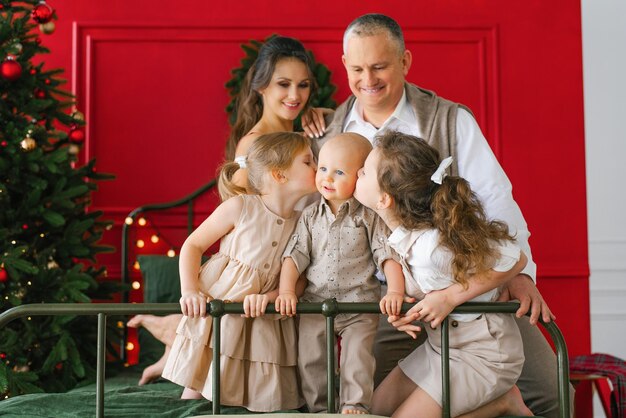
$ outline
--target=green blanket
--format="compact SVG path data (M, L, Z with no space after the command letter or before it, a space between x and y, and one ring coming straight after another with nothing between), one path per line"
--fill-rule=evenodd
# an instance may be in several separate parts
M202 415L210 415L212 411L211 403L206 400L180 400L182 388L170 382L162 380L148 385L137 386L140 374L135 371L130 371L111 378L107 378L105 382L105 417L152 417L175 418ZM0 417L13 417L17 418L38 417L95 417L96 388L94 384L72 390L66 393L53 393L24 395L0 401ZM238 414L252 414L245 409L240 407L222 407L221 413L229 415Z

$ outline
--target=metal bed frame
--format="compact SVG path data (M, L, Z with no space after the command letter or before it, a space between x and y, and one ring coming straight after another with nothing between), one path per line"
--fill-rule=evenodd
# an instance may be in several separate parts
M180 313L180 305L175 303L129 303L129 289L122 292L122 303L73 304L34 304L15 307L0 314L0 327L15 319L26 316L61 315L98 315L98 334L96 389L96 418L104 417L104 386L106 359L106 328L107 316L146 314L173 314ZM326 330L328 411L334 411L335 399L334 318L341 313L380 313L379 305L375 303L339 303L333 299L318 303L298 303L298 314L323 314L326 318ZM569 364L566 343L560 330L554 322L546 323L540 321L550 335L556 347L559 403L559 418L570 418L569 383ZM132 210L128 216L133 220L142 213L167 209L187 205L187 230L189 234L193 229L194 201L217 184L213 179L182 199L164 203L145 205ZM441 343L442 355L442 392L443 418L450 418L449 349L449 325L447 317L442 323ZM213 325L213 347L221 347L221 317L226 314L243 314L243 303L226 303L220 300L212 300L207 305L207 315L212 317ZM453 313L515 313L519 307L519 303L473 303L469 302L454 309ZM220 350L213 350L213 396L212 410L214 415L220 415ZM130 225L124 222L122 228L121 259L121 283L127 285L130 277L128 256L129 252L128 238ZM126 361L126 348L127 330L124 326L121 348L122 361ZM267 306L266 313L276 313L274 306ZM404 303L402 312L406 312L413 305Z
M12 320L25 316L44 315L98 315L98 338L96 388L96 417L100 418L104 417L104 397L106 321L108 315L161 314L180 313L180 306L176 304L147 304L104 303L100 304L32 304L15 307L0 314L0 328ZM334 411L335 397L334 321L335 316L341 313L380 313L378 303L339 303L333 299L318 303L298 303L298 314L323 314L326 318L326 328L328 411ZM549 333L555 345L557 354L557 371L559 402L559 418L570 418L569 385L569 364L566 344L562 334L554 322L546 323L541 322ZM226 314L243 314L243 303L226 303L220 300L212 300L207 305L207 311L213 322L213 347L221 347L221 317ZM450 418L449 348L449 325L447 317L442 323L441 345L442 353L442 401L444 418ZM515 313L520 304L510 303L466 303L454 309L453 313ZM213 352L213 376L212 410L214 415L220 415L220 352L216 348ZM274 306L268 306L265 313L276 313ZM404 303L403 313L413 305Z

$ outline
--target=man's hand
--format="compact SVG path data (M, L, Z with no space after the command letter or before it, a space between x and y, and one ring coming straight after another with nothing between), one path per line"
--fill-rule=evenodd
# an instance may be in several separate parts
M294 292L290 292L280 293L275 302L275 308L277 312L284 316L294 316L296 313L296 306L298 299Z
M516 313L516 317L520 318L526 314L530 309L530 323L535 326L540 315L545 323L547 323L557 318L553 314L534 283L530 277L524 274L519 274L505 285L501 294L498 300L504 302L512 300L520 300L520 307Z
M267 306L269 301L268 295L264 294L249 294L251 295L246 295L243 302L244 314L243 316L248 318L253 317L251 318L258 317L264 315Z

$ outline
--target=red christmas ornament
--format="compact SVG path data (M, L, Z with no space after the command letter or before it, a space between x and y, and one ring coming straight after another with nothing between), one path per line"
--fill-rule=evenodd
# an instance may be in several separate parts
M39 99L44 99L46 96L46 92L38 88L35 88L34 91L34 96Z
M4 268L0 268L0 282L6 282L8 278L8 275L5 269Z
M35 40L35 42L38 46L39 45L43 42L42 41L38 36Z
M0 359L5 359L7 357L6 353L0 353Z
M70 140L71 141L75 143L80 143L84 141L85 137L84 131L76 127L72 127L70 130L68 135Z
M3 147L6 147L8 144L9 143L5 140L4 139L1 143L0 141L0 145Z
M54 10L53 8L43 1L41 1L38 5L33 8L31 15L36 22L40 24L44 24L50 21L52 18Z
M37 70L33 68L29 71L31 75L35 75L37 74Z
M0 64L0 73L3 78L10 81L14 81L20 78L22 72L22 68L20 64L12 57L8 57L7 59Z
M49 79L47 79L43 82L47 85L50 85L51 84L51 80Z

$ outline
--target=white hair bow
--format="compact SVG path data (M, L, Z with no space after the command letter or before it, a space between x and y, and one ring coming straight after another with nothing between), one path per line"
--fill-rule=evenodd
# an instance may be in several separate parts
M247 167L246 160L247 162L247 156L245 155L241 155L236 157L235 156L234 162L236 162L239 166L242 169Z
M437 169L431 177L431 180L436 183L441 185L443 180L447 175L446 170L452 163L453 159L452 157L448 157L441 161Z

